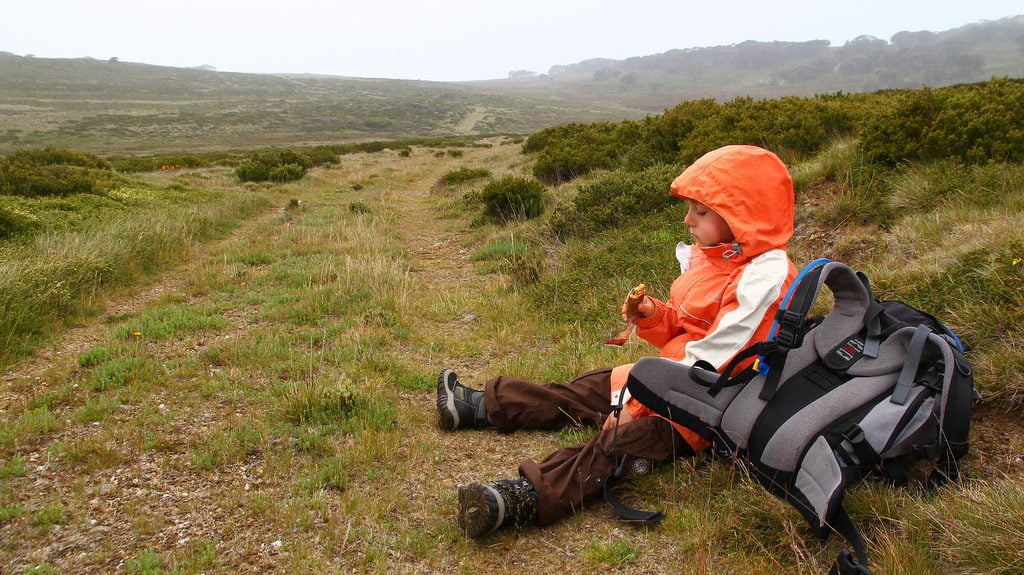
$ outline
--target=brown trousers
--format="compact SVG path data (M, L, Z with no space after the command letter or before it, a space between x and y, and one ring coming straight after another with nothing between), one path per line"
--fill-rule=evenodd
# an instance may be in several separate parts
M581 509L584 504L602 494L604 482L617 466L615 453L628 456L625 477L645 472L640 461L638 465L633 465L637 460L647 460L651 465L670 461L676 457L693 453L689 446L667 421L658 417L643 417L617 426L617 448L614 444L615 429L600 430L583 446L559 449L540 462L527 459L520 464L519 472L533 484L538 498L538 525L546 525ZM492 421L500 432L509 433L519 429L558 429L571 424L602 425L613 409L610 400L610 369L600 369L584 373L569 383L552 383L544 385L512 377L500 376L487 382L485 389L485 406Z

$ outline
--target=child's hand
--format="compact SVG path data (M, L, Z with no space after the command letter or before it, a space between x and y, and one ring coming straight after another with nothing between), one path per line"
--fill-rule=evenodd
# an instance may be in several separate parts
M641 301L636 306L636 317L645 318L652 316L656 312L656 307L653 299L649 296L645 295ZM624 304L620 310L620 314L626 322L630 320L628 306L629 305Z
M653 299L646 295L637 307L638 316L645 318L651 317L656 312L656 307Z

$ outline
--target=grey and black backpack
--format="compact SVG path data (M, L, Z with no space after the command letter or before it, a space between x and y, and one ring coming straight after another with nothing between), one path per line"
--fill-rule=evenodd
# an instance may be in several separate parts
M820 260L803 269L784 299L769 340L756 344L740 354L718 374L710 364L690 366L662 358L642 358L633 367L627 384L634 397L657 413L692 430L713 442L716 452L741 462L764 487L797 507L820 538L837 531L854 547L855 555L843 549L830 573L869 574L866 546L842 504L845 487L870 475L882 476L897 484L906 483L905 463L917 457L936 463L927 483L933 486L958 478L958 461L968 452L968 433L972 404L976 398L972 370L955 335L937 320L899 302L880 302L873 297L866 277L839 263ZM828 287L835 301L830 312L820 317L808 317L823 285ZM733 373L737 366L755 355L759 356L758 367Z

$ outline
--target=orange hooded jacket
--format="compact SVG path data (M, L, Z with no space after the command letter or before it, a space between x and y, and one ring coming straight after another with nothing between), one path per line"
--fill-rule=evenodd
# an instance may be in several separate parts
M754 343L766 339L783 294L798 272L784 250L793 233L794 195L792 180L784 163L771 152L754 146L734 145L715 150L701 157L672 182L671 193L675 197L694 200L708 206L726 221L735 239L733 243L707 247L679 245L676 250L682 273L672 284L668 302L655 301L655 313L649 317L636 320L637 334L660 349L659 355L690 365L702 359L720 369L739 352ZM612 369L612 404L617 404L632 364ZM695 451L707 448L709 443L685 427L673 424ZM622 399L633 418L654 415L650 410L629 397Z

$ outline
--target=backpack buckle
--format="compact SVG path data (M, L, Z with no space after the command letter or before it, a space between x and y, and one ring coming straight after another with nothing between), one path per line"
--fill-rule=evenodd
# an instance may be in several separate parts
M799 330L791 330L787 328L785 329L781 329L776 333L775 340L778 348L786 351L800 347L802 345L803 337L803 332Z
M803 314L786 309L779 309L776 314L776 318L780 324L797 327L798 328L804 324L806 318Z

